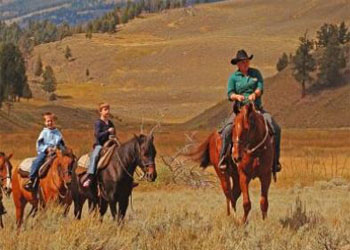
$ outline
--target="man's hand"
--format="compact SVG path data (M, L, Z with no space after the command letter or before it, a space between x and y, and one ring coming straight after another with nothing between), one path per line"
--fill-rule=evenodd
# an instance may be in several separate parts
M240 102L244 101L245 97L242 95L235 95L235 99Z
M115 129L113 128L109 128L108 131L110 134L115 134Z
M249 95L248 99L251 101L255 101L256 97L256 94L255 93L251 93L253 94Z

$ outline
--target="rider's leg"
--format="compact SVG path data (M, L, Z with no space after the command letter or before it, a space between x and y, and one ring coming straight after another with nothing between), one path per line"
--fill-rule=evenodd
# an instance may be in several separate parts
M46 157L47 156L45 152L41 152L33 162L32 164L30 173L29 178L32 180L34 180L37 176L38 171L41 166L45 161Z
M225 124L222 130L221 131L222 146L221 148L220 155L219 166L223 166L224 164L225 155L230 144L231 144L232 138L232 131L235 114L233 111L232 113L228 119L226 119Z
M89 187L92 181L92 178L95 173L99 158L100 153L102 149L102 147L101 145L97 145L95 146L90 158L90 163L87 172L89 174L89 178L86 179L86 180L83 184L84 187Z
M270 113L264 112L263 115L265 119L270 125L273 131L272 131L275 137L275 144L276 162L275 171L278 172L281 170L281 165L279 161L280 155L280 147L281 133L281 129L279 125L277 123L272 117Z
M46 157L47 156L45 152L41 152L33 162L31 168L28 181L24 185L26 189L31 189L33 186L34 181L37 176L38 171L41 166L45 161Z
M90 158L90 162L87 173L92 175L95 174L96 168L96 167L98 163L100 152L102 150L102 146L100 145L96 145L94 148L94 149Z

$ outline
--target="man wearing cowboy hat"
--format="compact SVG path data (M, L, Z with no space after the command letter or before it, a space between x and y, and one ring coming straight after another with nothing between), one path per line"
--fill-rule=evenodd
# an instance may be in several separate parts
M225 122L225 126L221 129L222 144L223 146L220 153L219 167L224 170L226 167L225 162L225 158L232 139L232 133L233 121L241 106L253 101L257 109L261 111L265 119L270 125L270 127L275 131L271 131L274 133L276 141L276 162L274 171L278 172L281 170L281 166L279 162L280 150L280 138L281 130L279 126L275 121L270 114L263 110L261 98L264 88L264 82L260 71L254 68L249 67L250 61L253 57L253 55L248 56L248 55L244 49L237 51L236 57L231 60L231 64L237 65L238 69L231 75L228 81L228 88L227 92L229 101L234 102L234 109L229 118Z

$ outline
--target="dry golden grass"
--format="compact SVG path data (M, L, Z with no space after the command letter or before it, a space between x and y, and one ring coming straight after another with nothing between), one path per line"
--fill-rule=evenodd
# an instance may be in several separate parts
M0 231L0 249L175 249L327 249L345 249L349 245L350 201L347 196L350 190L348 154L350 147L349 130L286 130L283 135L282 150L283 171L278 175L278 182L271 185L269 218L263 222L260 215L258 181L253 181L251 194L253 206L247 227L240 225L239 219L242 215L241 199L239 200L237 216L226 217L224 196L218 185L213 189L196 189L172 183L171 174L158 157L157 161L158 177L156 183L142 183L134 192L134 210L129 209L124 226L118 226L108 214L103 223L99 223L98 219L87 215L86 210L81 221L75 221L71 213L66 219L61 216L62 209L53 207L39 213L36 218L28 220L20 234L16 234L13 199L4 199L8 214L4 219L6 228ZM33 131L14 134L0 134L0 147L3 151L15 153L13 163L17 164L22 159L35 153L33 145L37 135ZM168 131L164 128L162 133L157 134L155 142L159 155L172 155L177 149L185 144L184 131ZM87 130L64 130L63 133L68 143L78 155L87 152L91 148L92 132ZM119 132L123 142L132 136L132 132ZM306 211L296 209L298 196L306 207ZM198 140L204 139L210 132L201 130L197 135Z

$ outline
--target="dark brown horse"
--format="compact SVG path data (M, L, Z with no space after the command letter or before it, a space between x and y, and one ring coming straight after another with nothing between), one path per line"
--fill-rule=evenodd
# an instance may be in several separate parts
M6 213L6 211L4 207L2 202L2 198L3 192L4 192L6 196L10 196L11 190L12 190L11 186L12 166L10 160L11 159L13 155L11 153L8 157L4 154L6 153L0 152L0 227L3 228L3 226L2 215Z
M250 180L258 177L261 184L261 194L260 205L263 219L266 219L268 208L268 193L272 175L272 169L275 157L274 142L273 136L269 132L268 125L263 116L263 115L255 110L254 104L250 103L242 107L238 115L236 116L232 135L233 147L233 151L232 155L234 160L238 167L239 181L240 188L243 196L243 205L244 211L243 222L246 223L251 206L249 195L249 186Z
M66 204L69 191L69 187L71 180L71 173L73 165L76 159L71 149L67 149L61 153L60 149L56 151L56 156L48 170L45 176L40 179L37 190L29 191L24 188L27 178L24 178L20 175L18 167L14 169L12 182L13 194L13 198L16 210L16 219L18 227L20 227L23 221L23 217L25 206L29 201L33 207L30 213L36 213L40 200L42 202L41 206L45 206L50 201L57 201L66 206L66 213L70 204ZM38 193L41 199L38 198Z
M118 215L118 220L121 221L125 216L130 196L132 191L133 177L134 172L137 166L140 166L144 173L146 180L153 182L157 176L155 161L156 151L153 141L154 139L152 131L148 136L144 135L136 136L119 147L115 151L110 162L105 168L100 170L97 174L97 181L87 189L82 187L81 181L81 177L77 175L75 169L73 170L72 191L72 195L74 203L74 214L79 220L81 217L83 205L88 198L91 212L98 205L101 217L104 215L109 205L113 219ZM117 214L117 203L119 208Z
M200 161L200 165L203 169L207 167L212 164L221 183L222 188L226 198L227 211L227 215L230 215L230 206L231 204L235 212L236 210L236 202L240 195L241 194L240 187L237 183L239 183L238 178L237 168L235 164L229 158L229 165L225 171L221 170L218 165L219 162L220 152L222 145L221 137L217 131L215 131L201 144L192 151L184 155L190 156L193 160Z

